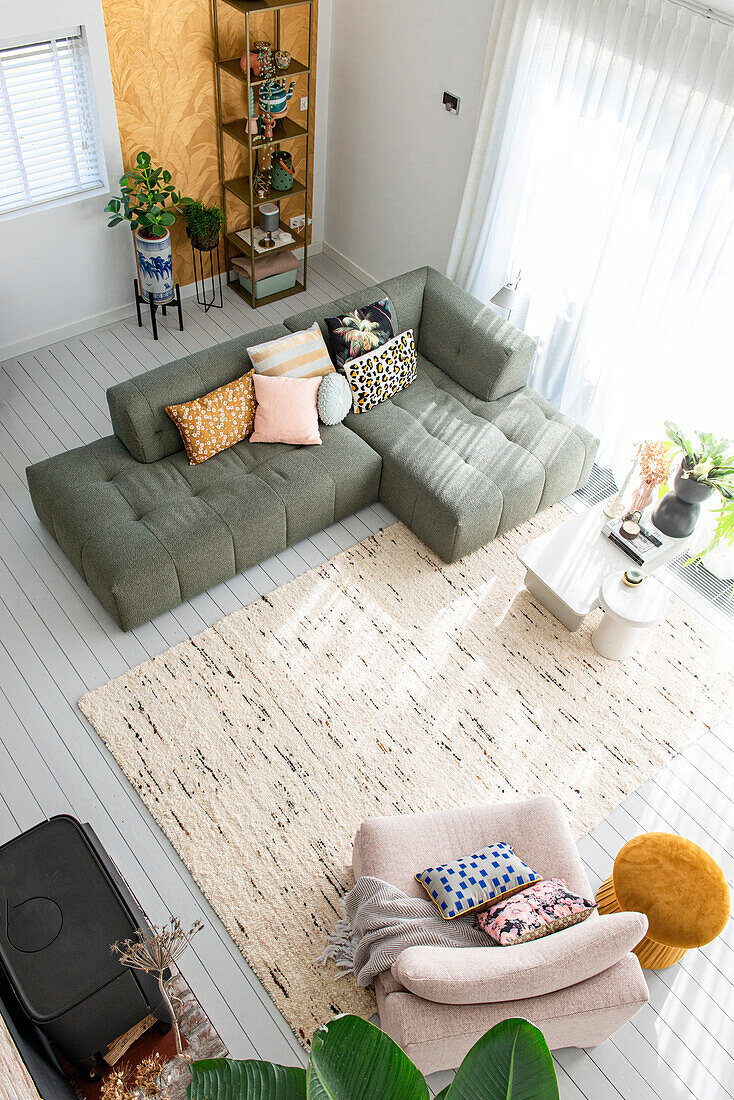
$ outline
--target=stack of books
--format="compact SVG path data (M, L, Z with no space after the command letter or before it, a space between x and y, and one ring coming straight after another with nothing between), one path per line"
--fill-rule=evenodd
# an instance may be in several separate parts
M663 551L681 541L667 536L652 525L649 519L645 516L645 522L641 523L640 532L634 539L629 539L620 533L620 528L624 518L612 520L604 524L602 533L640 567L644 566L649 560L656 557Z

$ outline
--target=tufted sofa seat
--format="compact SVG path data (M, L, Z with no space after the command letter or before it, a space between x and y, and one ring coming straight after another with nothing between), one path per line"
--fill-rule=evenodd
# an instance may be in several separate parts
M285 322L169 363L112 387L107 395L114 434L27 468L28 482L36 513L113 618L127 631L380 498L446 562L457 560L585 483L598 441L525 386L535 347L531 340L431 268L422 268L289 318ZM251 366L246 347L319 323L326 336L325 318L386 296L390 300L397 331L413 328L419 352L418 378L411 387L364 414L350 414L342 425L323 427L321 447L241 443L197 466L190 466L165 406L193 399L244 374Z
M454 562L568 494L587 480L594 454L589 435L527 387L493 402L475 398L420 354L416 383L376 408L370 416L350 414L345 423L382 456L381 500L446 562Z
M138 463L115 435L57 457L34 493L34 503L41 519L108 612L126 630L172 608L378 499L380 456L340 424L322 429L322 445L317 448L295 448L280 444L252 445L242 442L199 465L190 466L183 450L149 464Z

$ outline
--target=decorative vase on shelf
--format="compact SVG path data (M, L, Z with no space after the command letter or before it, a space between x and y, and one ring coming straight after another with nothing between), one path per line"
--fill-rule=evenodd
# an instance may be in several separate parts
M683 464L676 471L673 481L673 490L665 495L657 505L652 515L652 521L659 530L670 537L683 538L692 533L699 518L701 505L713 492L712 486L698 481L693 478L683 476Z
M283 192L292 190L294 181L294 173L292 160L292 156L289 152L282 150L277 150L272 154L271 163L271 189Z
M173 300L175 288L172 270L172 257L170 233L167 229L163 237L149 239L141 236L139 227L134 234L136 252L141 284L141 290L146 296L151 295L154 304L163 305Z

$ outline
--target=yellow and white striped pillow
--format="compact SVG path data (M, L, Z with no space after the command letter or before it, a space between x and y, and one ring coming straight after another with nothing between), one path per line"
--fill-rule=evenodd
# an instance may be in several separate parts
M272 376L306 378L328 375L335 370L318 324L314 323L311 328L246 349L257 374Z

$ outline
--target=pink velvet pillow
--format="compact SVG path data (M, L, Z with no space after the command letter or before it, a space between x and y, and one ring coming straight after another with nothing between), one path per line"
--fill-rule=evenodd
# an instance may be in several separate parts
M253 379L257 403L253 431L250 437L250 443L285 443L303 445L316 445L322 442L319 432L316 398L322 377L300 378L262 375L255 373Z

